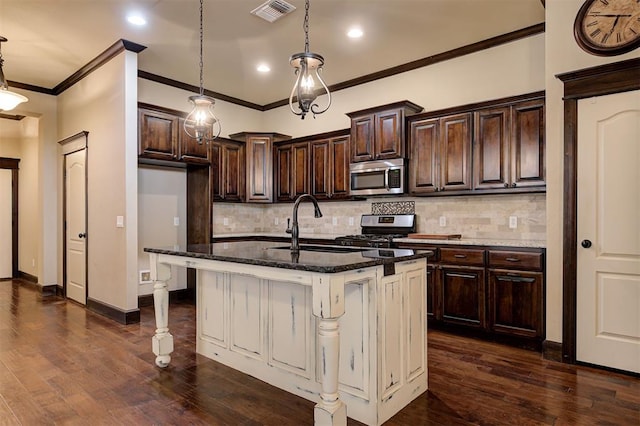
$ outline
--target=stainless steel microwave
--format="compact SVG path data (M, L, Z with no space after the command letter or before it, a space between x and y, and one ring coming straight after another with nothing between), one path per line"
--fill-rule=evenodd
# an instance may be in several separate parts
M405 160L401 158L396 159L369 161L350 164L350 169L351 195L384 195L403 194L405 191L406 176L405 171Z

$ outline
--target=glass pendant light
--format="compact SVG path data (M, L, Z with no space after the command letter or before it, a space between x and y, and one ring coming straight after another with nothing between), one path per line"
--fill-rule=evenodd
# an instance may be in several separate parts
M26 97L17 93L9 91L7 81L5 78L2 68L4 61L3 57L2 59L1 46L2 42L6 42L8 40L4 37L0 36L0 111L8 111L13 109L19 104L23 102L27 102L29 100Z
M188 136L197 140L200 145L206 141L210 141L218 137L221 131L221 126L219 121L213 112L215 102L214 98L204 95L203 78L203 0L200 0L200 49L199 53L200 61L199 63L200 77L199 95L191 96L188 98L193 107L193 109L186 118L184 122L184 129Z
M305 34L305 51L301 53L297 53L291 56L290 63L295 69L296 81L290 95L289 101L289 105L292 112L304 119L306 114L310 111L314 116L323 113L328 110L331 103L331 94L320 74L324 63L324 58L320 55L309 51L309 0L305 0L305 15L303 27ZM319 105L315 101L317 97L326 93L327 97L327 104L323 109L319 109ZM297 110L294 106L294 96L297 101Z

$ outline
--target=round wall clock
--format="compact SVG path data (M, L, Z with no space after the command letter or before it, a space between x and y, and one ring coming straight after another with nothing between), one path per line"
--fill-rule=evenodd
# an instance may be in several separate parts
M574 35L577 42L580 47L591 54L603 56L611 56L626 53L640 46L640 0L586 0L578 12L574 24Z

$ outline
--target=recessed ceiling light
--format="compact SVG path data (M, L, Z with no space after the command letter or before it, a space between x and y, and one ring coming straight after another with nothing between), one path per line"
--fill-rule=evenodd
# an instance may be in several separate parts
M363 31L359 28L356 27L349 29L348 34L347 32L348 37L353 38L359 38L363 36Z
M270 67L268 65L264 64L261 64L257 66L257 71L262 73L266 73L270 71Z
M127 21L133 25L140 26L146 25L147 21L146 20L142 15L135 13L134 13L127 16Z

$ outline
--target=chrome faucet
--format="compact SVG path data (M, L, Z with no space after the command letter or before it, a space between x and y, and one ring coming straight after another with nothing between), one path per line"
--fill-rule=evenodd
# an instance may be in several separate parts
M314 213L315 218L319 218L322 217L322 213L317 202L316 198L309 194L301 194L296 200L293 207L293 218L292 222L291 227L286 229L286 232L292 234L291 243L291 252L298 252L300 248L299 245L299 238L298 215L298 210L300 202L306 198L308 198L314 205L315 212Z

